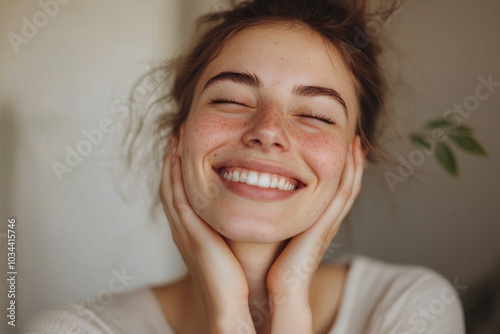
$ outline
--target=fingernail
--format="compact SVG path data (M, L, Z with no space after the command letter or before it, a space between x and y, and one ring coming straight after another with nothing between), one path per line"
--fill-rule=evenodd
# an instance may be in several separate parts
M353 144L352 141L349 145L349 152L353 153L352 152L352 148Z
M176 157L174 156L172 156L171 160L171 164L174 165L175 163L175 161Z

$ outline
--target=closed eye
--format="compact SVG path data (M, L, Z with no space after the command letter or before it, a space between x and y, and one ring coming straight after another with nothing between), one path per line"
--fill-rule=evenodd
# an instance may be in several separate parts
M326 116L318 114L301 114L300 117L304 117L316 119L326 123L329 124L333 125L337 123L332 119Z
M249 106L243 103L233 99L228 99L224 98L226 99L210 99L211 103L214 104L235 104L247 107L249 107Z

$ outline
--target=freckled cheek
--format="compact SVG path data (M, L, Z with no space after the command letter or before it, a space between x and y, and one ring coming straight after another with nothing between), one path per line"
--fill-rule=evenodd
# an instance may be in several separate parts
M307 162L314 170L314 171L320 179L329 179L331 180L339 178L344 166L346 154L346 149L344 141L341 138L331 135L314 134L316 135L311 135L305 136L299 141L301 146L301 151Z
M197 116L187 120L184 137L185 143L184 152L191 151L188 153L201 152L207 152L213 150L226 141L239 129L241 129L241 121L238 120L220 116L216 114L206 113L207 114Z

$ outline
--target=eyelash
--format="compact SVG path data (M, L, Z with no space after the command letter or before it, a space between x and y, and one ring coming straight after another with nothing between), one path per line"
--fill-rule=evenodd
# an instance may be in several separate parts
M231 99L212 99L210 100L212 104L235 104L243 106L248 107L247 105L241 102Z
M336 124L336 122L330 118L319 114L302 114L298 116L317 119L326 123L332 125ZM247 105L233 99L211 99L211 103L216 104L235 104L247 107Z
M318 114L302 114L298 116L305 117L307 117L317 119L326 123L329 124L333 125L337 123L332 119L326 116L325 116Z

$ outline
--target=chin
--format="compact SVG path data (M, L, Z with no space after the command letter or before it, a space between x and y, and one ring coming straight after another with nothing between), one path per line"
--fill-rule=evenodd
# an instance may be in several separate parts
M280 242L289 238L289 237L271 227L267 226L263 226L258 228L255 227L255 224L247 224L244 222L238 222L237 226L233 223L226 225L220 225L216 230L224 237L233 241L239 242L264 244Z
M286 240L304 231L308 226L304 226L304 219L293 218L267 212L263 212L256 214L247 210L246 214L224 211L219 211L224 213L223 215L213 214L209 214L209 212L205 212L200 215L207 223L224 237L231 240L241 242L264 243L274 243ZM301 222L300 226L297 222Z

